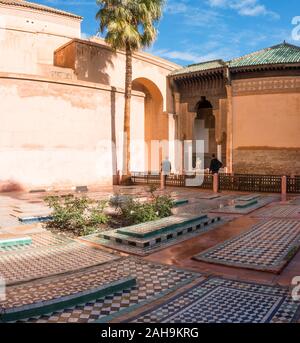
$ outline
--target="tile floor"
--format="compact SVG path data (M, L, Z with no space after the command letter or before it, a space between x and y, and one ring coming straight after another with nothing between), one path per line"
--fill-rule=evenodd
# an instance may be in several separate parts
M120 257L92 247L90 247L78 242L70 242L70 243L44 247L29 249L24 249L17 252L16 251L12 251L5 254L1 253L0 258L0 275L5 278L7 285L19 282L29 281L30 280L67 272L78 270L92 266L102 264L119 258Z
M145 323L251 323L266 323L270 322L281 323L297 322L299 315L300 303L294 302L289 294L289 290L285 288L249 283L235 281L218 278L211 278L200 283L191 289L180 294L154 309L141 314L137 318L133 318L130 322Z
M289 220L271 219L273 220L263 221L255 225L246 232L225 242L195 256L195 259L212 263L223 264L240 267L279 272L288 260L288 255L291 250L300 246L300 222L297 220Z
M8 308L34 304L44 299L49 300L73 294L113 281L119 277L134 276L137 280L137 285L94 301L42 316L29 318L24 322L85 322L118 320L120 316L126 316L131 320L141 322L283 322L298 321L300 302L292 302L288 289L274 285L278 278L269 277L269 270L260 272L245 269L250 258L253 264L269 268L279 267L290 248L299 241L300 197L292 199L293 203L278 204L280 197L272 195L264 205L271 201L272 205L263 208L248 216L243 213L222 213L224 224L191 239L164 246L162 250L145 258L123 257L119 254L105 251L98 245L97 249L90 246L45 232L40 224L20 225L17 217L46 212L42 199L47 193L17 193L0 196L0 235L29 235L34 239L31 247L4 249L0 250L0 274L4 275L8 282L6 302L1 305ZM189 203L174 209L174 214L195 216L209 211L226 207L246 194L223 192L216 198L211 192L184 188L167 188L174 199L188 199ZM225 255L235 263L241 267L238 269L214 264L195 261L191 257L205 252L202 247L219 248L225 241L229 244ZM145 187L106 187L101 190L85 194L97 200L107 199L116 192L126 195L131 195L142 199L146 197ZM247 229L240 231L233 224L241 219L245 222L255 222L261 220L264 226L254 232L247 238ZM290 286L289 281L300 268L300 258L296 257L280 274ZM258 278L262 283L250 283L239 280L212 276L217 269L236 278L249 279ZM237 257L230 245L231 240L236 245ZM137 316L130 318L132 311L142 312ZM190 289L190 284L196 282L197 286ZM243 243L239 248L239 240L243 236ZM54 194L65 194L70 192L59 192ZM262 284L267 280L271 285ZM153 306L158 300L159 306Z
M198 273L194 273L176 268L155 263L148 262L138 258L131 257L112 262L107 265L98 267L94 271L99 277L101 272L105 275L110 274L119 273L119 275L129 275L136 277L137 285L131 288L112 294L91 302L60 311L55 312L50 314L33 318L29 318L26 322L36 322L40 323L47 322L92 322L96 320L106 321L108 316L115 314L122 310L128 311L133 306L140 306L166 294L176 289L200 276Z

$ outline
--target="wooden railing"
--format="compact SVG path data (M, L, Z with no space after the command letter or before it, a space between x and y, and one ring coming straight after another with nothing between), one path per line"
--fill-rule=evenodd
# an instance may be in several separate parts
M282 177L278 175L266 175L244 174L231 174L219 173L219 190L235 191L258 192L281 193ZM134 184L160 184L160 175L154 175L146 173L141 173L132 173L132 180ZM192 175L179 175L171 174L167 179L166 184L168 186L186 187L186 179L196 177ZM300 176L295 176L293 177L287 177L287 193L300 193ZM197 188L204 189L213 189L213 178L211 174L204 174L204 180L201 186L197 186Z
M259 192L268 192L281 193L281 176L265 175L243 174L220 174L219 177L220 179L219 184L220 190L240 191Z
M287 193L300 193L300 176L296 176L292 177L288 176L290 177L287 177Z
M156 174L151 174L139 172L136 172L132 173L132 182L137 185L139 184L143 185L156 184L160 184L160 175ZM186 180L190 178L194 178L196 176L190 175L185 175L171 174L171 175L167 177L166 184L166 186L183 187L187 186L186 185ZM197 186L200 188L207 189L212 189L213 185L213 181L212 176L211 174L206 174L205 173L203 182L201 186Z

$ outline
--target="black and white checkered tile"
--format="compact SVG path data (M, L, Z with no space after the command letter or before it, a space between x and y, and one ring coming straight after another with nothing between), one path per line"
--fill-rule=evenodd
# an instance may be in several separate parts
M32 318L28 318L25 322L37 322L41 323L50 322L57 322L61 323L68 322L91 322L103 319L107 316L114 314L122 310L129 310L134 305L140 306L144 302L150 302L155 298L163 296L167 292L172 291L191 281L201 276L200 274L191 272L168 266L150 262L137 258L131 257L108 263L93 269L93 273L99 275L96 277L100 278L102 272L104 276L107 274L115 274L135 277L137 282L136 286L104 297L91 302L45 315ZM86 271L86 277L89 278L89 271ZM80 279L83 277L81 272ZM47 287L45 291L47 294Z
M269 218L283 218L292 219L290 218L300 219L300 206L298 205L293 205L291 204L287 205L280 204L276 205L270 206L259 211L252 215L256 217Z
M44 248L67 244L71 242L72 242L72 240L62 235L52 234L52 233L48 231L43 231L45 232L33 233L35 234L18 235L21 237L26 236L30 236L32 240L32 243L30 244L25 245L7 246L0 247L0 260L2 255L4 255L8 256L10 251L12 253L9 255L14 255L20 252L24 252L24 250L29 250L33 251L33 249Z
M191 289L180 294L172 298L164 304L143 313L128 321L142 323L238 323L253 323L272 322L289 323L297 320L300 303L293 301L289 294L289 290L281 287L260 285L218 278L213 278L202 282Z
M57 274L78 270L100 264L120 258L120 256L108 253L75 241L69 241L68 243L55 245L43 246L36 248L30 248L19 251L12 251L0 254L0 275L5 278L7 285L19 282L29 281L30 280Z
M281 270L288 260L292 257L291 252L299 247L300 243L300 222L297 220L290 220L272 219L274 220L263 221L252 227L247 231L237 236L199 254L193 257L194 259L218 264L222 264L255 269L272 271L277 272Z

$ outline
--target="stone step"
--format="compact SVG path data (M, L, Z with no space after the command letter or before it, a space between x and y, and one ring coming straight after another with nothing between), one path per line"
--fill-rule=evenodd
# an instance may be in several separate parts
M43 209L27 208L13 208L11 212L11 215L14 216L20 216L20 214L24 216L39 216L50 215L51 211L48 210L50 209Z
M217 194L203 194L201 195L200 195L196 197L197 199L208 200L213 200L221 197L221 195Z
M45 222L50 220L54 217L47 215L42 215L40 216L24 216L18 217L18 220L23 223L30 223L41 222Z
M175 200L174 203L174 207L176 207L190 203L189 202L189 200L187 199L177 199L179 200Z
M235 206L235 208L240 209L247 208L257 204L259 202L256 200L251 200L253 201L243 202L237 203Z
M32 238L30 237L18 237L18 238L0 239L0 248L5 248L9 247L16 246L30 245L32 242Z
M259 194L251 194L253 195L249 194L251 195L246 195L238 198L235 200L240 201L244 201L249 202L247 201L255 200L261 197L260 196Z
M179 224L175 225L152 232L150 236L146 234L142 236L134 235L128 235L124 233L121 233L115 230L112 230L99 235L99 237L105 240L122 245L126 245L134 247L143 248L154 247L157 245L172 239L175 239L189 234L193 232L199 231L205 227L221 220L221 217L209 218L206 216L202 216L197 219L186 221L180 225Z
M149 222L118 229L117 228L117 233L132 237L140 238L144 238L149 237L160 234L177 229L177 228L192 224L192 223L201 221L207 218L207 215L200 215L202 216L192 218L188 218L180 216L172 216L157 220Z

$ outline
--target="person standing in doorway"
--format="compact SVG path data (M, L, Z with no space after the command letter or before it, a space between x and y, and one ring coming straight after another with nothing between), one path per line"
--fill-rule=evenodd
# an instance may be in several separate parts
M224 167L223 166L222 162L217 159L214 153L212 156L212 157L210 165L210 168L209 169L212 174L218 174L220 169L220 168Z
M172 167L171 168L171 163L168 158L167 156L162 162L161 165L161 172L164 179L164 185L166 185L166 181L168 176L170 175Z
M210 172L214 175L213 178L213 188L215 192L220 192L220 179L218 175L220 168L224 167L223 166L222 162L217 159L215 155L213 153L210 165ZM215 186L215 177L217 177L217 183Z

